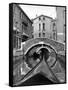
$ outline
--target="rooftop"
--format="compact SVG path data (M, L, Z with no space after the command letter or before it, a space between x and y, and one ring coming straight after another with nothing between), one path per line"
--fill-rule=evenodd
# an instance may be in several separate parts
M35 17L37 18L32 19L32 21L42 16L52 19L54 18L44 15L40 15L40 16Z

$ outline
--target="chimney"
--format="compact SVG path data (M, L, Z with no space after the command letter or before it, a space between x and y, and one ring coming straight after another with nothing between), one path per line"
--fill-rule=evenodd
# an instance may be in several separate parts
M36 18L38 16L36 13Z

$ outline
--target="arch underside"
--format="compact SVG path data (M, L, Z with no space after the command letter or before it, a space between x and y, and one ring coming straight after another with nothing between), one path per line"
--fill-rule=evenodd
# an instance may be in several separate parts
M43 56L44 56L44 57L47 61L48 62L50 66L56 61L56 54L55 50L51 47L47 45L43 44L44 45L38 44L34 46L29 49L26 54L26 62L30 68L32 64L32 69L35 65L36 67L36 64L42 61L43 59L42 60ZM49 57L49 60L46 59L48 59ZM43 54L43 55L42 56L42 54ZM37 61L36 62L36 60L37 60Z

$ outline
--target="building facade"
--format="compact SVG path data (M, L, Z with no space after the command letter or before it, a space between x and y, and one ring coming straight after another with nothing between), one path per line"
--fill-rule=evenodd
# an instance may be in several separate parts
M56 21L57 25L57 41L59 41L63 43L65 42L65 31L66 33L65 29L66 31L65 27L66 29L65 18L65 7L56 7L56 9L57 19L56 17L57 23Z
M33 33L32 28L32 22L26 14L21 8L21 7L16 4L13 4L13 48L15 49L17 49L21 48L21 42L23 42L31 38L32 38L32 31Z
M43 15L41 15L37 17L32 20L33 22L32 27L33 25L33 34L34 38L39 38L37 37L45 38L46 37L51 39L52 37L52 23L53 19L50 17Z

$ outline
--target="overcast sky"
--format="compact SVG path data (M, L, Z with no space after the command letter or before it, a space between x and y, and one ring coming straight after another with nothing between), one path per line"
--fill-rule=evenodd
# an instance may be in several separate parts
M26 5L19 5L24 11L28 16L31 20L32 19L36 17L36 14L38 16L42 14L48 16L52 17L54 20L56 17L56 8L55 7L45 6L38 6Z

